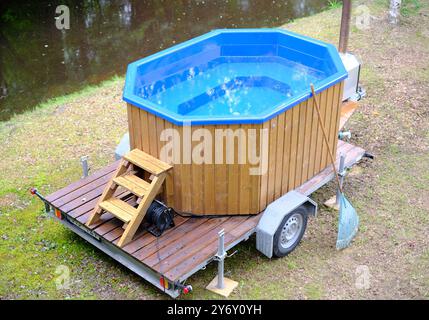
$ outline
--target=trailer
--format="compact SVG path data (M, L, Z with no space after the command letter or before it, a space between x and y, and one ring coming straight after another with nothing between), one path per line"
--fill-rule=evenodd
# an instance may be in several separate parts
M357 107L356 97L362 95L358 85L360 63L351 55L340 56L334 46L280 29L242 29L236 30L216 30L128 65L123 98L127 103L129 141L123 140L116 153L119 160L45 197L36 190L31 191L44 201L48 213L78 235L173 298L193 290L187 279L213 261L218 261L218 275L209 286L215 292L228 295L236 283L224 278L224 262L229 250L256 233L256 249L269 258L286 256L298 246L305 232L308 218L317 214L317 204L308 196L359 161L368 154L361 148L339 139L351 135L339 132ZM347 241L351 240L358 228L355 222ZM88 165L83 161L84 172Z
M187 279L213 261L219 260L218 252L219 232L224 231L225 252L230 250L242 241L248 240L251 235L256 233L259 250L269 257L273 256L273 248L267 249L268 242L258 238L266 238L266 229L258 228L258 224L265 215L272 215L272 207L281 204L281 212L273 231L283 229L282 219L299 208L304 208L309 215L316 215L316 205L311 200L309 209L308 196L334 178L333 168L328 167L305 183L272 203L265 211L257 215L214 217L188 217L175 215L174 220L175 226L165 231L161 236L157 237L146 230L143 225L137 232L132 242L121 248L116 245L124 231L120 220L110 215L104 215L98 223L88 227L86 223L105 187L118 165L118 160L110 165L45 197L34 191L45 204L48 215L109 256L173 298L192 290L192 286L187 283ZM337 164L338 166L341 154L345 156L344 168L350 168L362 159L366 154L364 149L340 140L337 151ZM296 243L288 249L293 250L298 244L305 230L304 224ZM122 198L131 202L132 198L128 200L126 193ZM290 201L292 197L296 201Z

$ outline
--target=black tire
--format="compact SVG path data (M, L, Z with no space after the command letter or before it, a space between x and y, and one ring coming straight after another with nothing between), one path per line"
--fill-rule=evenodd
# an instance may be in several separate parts
M307 224L308 216L308 212L304 206L301 206L296 209L288 214L284 217L274 236L273 243L273 256L280 258L285 256L292 252L299 244L305 232ZM288 241L284 241L288 238L285 238L284 229L286 233L286 228L292 224L298 225L298 221L301 225L299 228L294 234L293 238ZM282 238L282 231L284 236ZM292 219L289 221L287 220ZM288 223L288 225L285 224Z

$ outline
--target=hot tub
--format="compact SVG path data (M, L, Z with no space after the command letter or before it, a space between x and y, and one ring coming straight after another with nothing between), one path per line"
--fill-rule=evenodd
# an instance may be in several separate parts
M214 31L130 64L127 71L123 98L127 102L131 148L138 148L175 166L166 182L163 199L174 210L196 214L255 214L263 211L269 203L308 180L328 165L328 156L311 97L310 83L314 83L332 150L336 150L343 82L347 73L334 46L280 29L237 29Z

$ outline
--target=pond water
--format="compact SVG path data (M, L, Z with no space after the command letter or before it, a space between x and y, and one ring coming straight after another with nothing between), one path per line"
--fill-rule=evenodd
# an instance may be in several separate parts
M217 28L238 28L275 27L294 19L319 12L327 6L328 0L291 0L287 1L271 0L155 0L151 1L135 0L75 0L45 1L15 1L11 3L0 3L0 121L6 120L14 114L29 110L42 101L78 90L89 84L96 84L115 75L124 76L128 63L171 46L178 43ZM55 10L58 5L67 5L70 10L70 30L57 30L55 23Z

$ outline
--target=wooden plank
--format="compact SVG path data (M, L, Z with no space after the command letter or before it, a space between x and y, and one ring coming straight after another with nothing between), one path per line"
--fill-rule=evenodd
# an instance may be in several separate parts
M311 102L312 118L312 127L311 131L310 148L309 161L308 174L307 178L309 179L314 176L315 168L315 163L317 144L319 134L323 134L321 133L321 129L319 133L319 127L318 116L316 111L315 100L320 98L320 94L315 97L313 97L309 98Z
M297 159L298 136L299 132L299 113L301 106L301 104L292 107L292 119L291 121L292 125L291 142L289 162L288 187L287 191L293 190L295 186L296 161Z
M266 173L265 171L260 177L260 194L259 196L260 200L260 204L259 211L263 211L266 207L267 206L268 186L268 169ZM267 121L262 124L262 130L268 130L269 135L270 133L270 123L271 122ZM270 148L269 143L269 138L268 140L268 146L264 141L261 145L261 151L265 148L269 149ZM269 166L269 160L270 159L262 159L262 161L264 161L268 162L268 163L262 165L264 165ZM269 158L269 151L268 153L268 158Z
M214 126L204 126L210 132L211 138L211 156L210 163L203 163L204 177L204 182L203 180L204 188L204 214L216 214L215 186L215 174L214 157L215 153L214 138L215 135Z
M67 195L72 192L89 184L103 176L110 173L114 172L119 164L119 160L95 172L89 176L74 182L63 188L56 191L45 197L47 201L51 203L60 198Z
M275 199L279 198L282 194L283 163L284 151L285 126L285 112L284 112L278 116L277 137L277 148L275 164L275 184L274 191L275 189L274 198Z
M215 180L216 214L224 214L228 212L228 166L226 163L226 144L220 141L216 137L216 130L215 132L215 137L214 141L215 149L217 144L218 146L222 145L222 149L220 151L223 157L219 163L215 165ZM216 129L219 133L224 131L228 127L224 125L217 125ZM213 155L216 162L216 151Z
M245 159L245 164L239 164L240 168L239 169L240 197L238 201L238 214L249 214L250 208L250 195L251 191L250 176L250 166L248 156L247 148L248 148L247 144L249 135L249 129L254 127L251 125L241 125L240 129L244 130L245 134L245 143L241 143L238 147L238 151L243 159Z
M260 212L259 204L260 200L261 174L257 172L257 174L250 175L250 183L251 187L250 196L250 205L249 214L255 214ZM263 171L263 151L261 147L261 139L262 139L261 135L262 125L259 124L252 127L255 129L256 137L255 148L251 147L255 150L255 158L259 157L260 162L254 165L252 165L252 169L256 169L258 167ZM249 147L248 152L252 152Z
M299 105L299 124L297 142L296 159L295 174L295 178L294 189L303 182L303 162L305 135L305 131L306 109L306 102L304 102Z
M300 182L302 183L308 180L308 171L310 159L310 149L312 123L313 117L312 101L313 100L309 99L306 102L305 106L306 112L305 127L304 136L305 136L304 143L303 163L302 172L302 176L303 180Z
M128 175L121 176L114 178L114 182L130 191L139 197L143 197L147 192L150 185L150 184L142 179L137 177L137 176L130 174L126 174Z
M341 108L341 114L340 119L339 130L341 130L344 126L345 124L357 109L359 105L358 104L357 102L353 101L348 101L344 103Z
M341 115L341 111L340 109L342 101L344 85L344 81L340 83L339 87L339 91L337 97L337 106L338 104L337 111L337 116L335 130L335 138L333 142L332 151L335 155L336 153L337 144L338 138L339 126Z
M269 152L268 181L267 200L267 204L271 203L274 199L275 189L276 160L277 146L277 140L278 122L276 117L269 121L270 125L269 146Z
M213 230L211 234L206 236L205 245L197 248L190 246L181 251L181 256L172 257L167 260L163 260L161 264L155 266L156 270L163 270L164 275L170 280L175 281L179 279L183 275L191 271L216 253L218 240L216 230L223 228L225 231L225 245L228 246L240 236L241 236L253 229L258 224L259 216L244 219L240 217L232 217L229 221L222 224L216 229ZM164 268L170 268L165 272Z
M206 240L216 236L216 234L221 230L219 227L224 222L231 219L237 220L241 221L242 217L224 217L226 218L211 219L207 222L201 225L198 229L199 232L193 232L186 235L180 240L161 248L155 253L148 257L142 260L144 264L163 274L176 265L191 256L192 252L189 248L200 248L208 244Z
M139 113L141 126L142 142L142 150L147 153L151 152L150 151L149 144L149 136L148 117L147 113L145 110L139 109Z
M191 212L195 214L204 214L204 166L195 164L192 160L191 169L192 180L191 191L192 192L191 199L191 205L192 209ZM192 150L195 150L195 146L201 142L197 141L192 141ZM192 128L192 134L197 130L202 128L197 126ZM184 181L184 183L189 183L189 181Z
M168 252L177 252L183 244L190 241L195 242L201 242L197 240L199 234L201 237L201 231L195 231L203 227L203 230L208 230L215 224L217 219L198 219L192 218L174 230L168 235L157 239L141 248L133 254L135 258L142 261L147 265L153 265L160 259L168 255ZM156 260L153 264L150 262Z
M156 118L153 114L149 113L147 115L148 119L148 123L149 143L149 150L148 154L149 154L154 157L157 157L158 153L158 142L156 134Z
M100 236L102 236L107 233L120 226L122 226L123 222L121 220L114 218L115 219L110 219L110 220L102 224L93 230L96 233Z
M121 220L126 223L130 222L135 215L137 215L137 210L133 207L129 205L125 202L116 198L110 198L110 199L103 201L99 204L100 207L108 212L109 212Z
M335 104L334 99L335 89L336 85L327 89L326 112L324 124L325 130L328 137L328 144L324 141L323 145L321 163L320 167L323 169L330 163L330 158L328 152L328 145L332 150L332 144L334 137L333 138L334 133L331 126L332 123L336 122L337 110L337 104Z
M322 154L322 147L324 143L322 130L319 123L317 112L316 113L316 118L318 129L317 137L316 142L316 150L314 158L314 167L313 174L311 175L315 175L320 172L320 161ZM326 91L324 91L316 95L316 97L318 100L320 108L320 113L322 121L323 122L325 111L325 107L324 109L325 104L324 99L325 101Z
M131 109L132 125L132 130L134 138L134 148L141 149L142 149L142 132L139 108L133 106Z
M125 159L145 170L157 176L171 169L172 166L138 149L134 149L125 155L124 154L124 159Z
M282 180L282 194L287 193L289 186L289 164L291 156L292 129L293 113L293 109L286 110L285 119L285 131L284 142L283 153L284 151L283 157Z
M84 197L85 194L89 192L98 187L106 185L108 181L112 178L113 172L109 173L109 174L102 176L88 184L87 184L76 190L71 192L52 202L51 201L52 205L58 208L78 198Z
M234 164L227 164L228 168L228 214L239 214L240 186L240 166L238 163L238 138L234 142L233 150L234 158ZM234 133L241 127L238 125L230 125L229 127Z
M174 195L175 197L174 188L174 170L175 169L171 170L168 170L167 172L165 184L165 202L167 206L174 207ZM170 122L166 121L165 122L165 129L172 130L174 129L172 124ZM172 159L174 159L174 145L178 142L173 140L172 142L171 142L173 146L173 150ZM170 165L174 168L174 165L171 161L170 163L167 163ZM163 147L165 146L167 142L166 142L161 146Z
M128 124L130 143L130 148L132 149L136 148L135 141L133 125L133 119L132 115L133 111L132 111L135 107L128 103L127 104L127 110Z
M156 237L149 233L144 231L139 234L137 233L134 240L122 248L126 253L132 254L142 248L146 246L157 239ZM162 238L167 237L169 238L171 233L176 230L191 218L186 218L176 215L174 218L175 227L167 230L163 233ZM116 242L118 241L114 241L114 243Z

